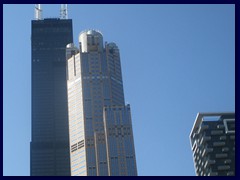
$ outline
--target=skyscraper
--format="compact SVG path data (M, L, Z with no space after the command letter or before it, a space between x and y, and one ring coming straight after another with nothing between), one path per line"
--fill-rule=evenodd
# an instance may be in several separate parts
M192 148L193 153L193 157L196 175L201 176L231 176L235 175L235 113L199 113L195 121L194 125L190 134L190 140Z
M103 43L103 36L99 31L91 30L86 30L79 34L79 49L72 44L68 45L66 50L67 64L68 68L67 77L69 121L70 147L71 161L71 176L92 175L108 175L112 176L131 175L137 175L136 159L134 146L132 126L130 109L130 105L125 105L119 50L115 43Z
M32 55L31 59L32 61L32 134L30 148L31 153L30 158L30 172L31 176L70 176L70 164L69 141L68 118L67 93L66 74L66 64L65 49L66 45L73 42L72 20L63 18L49 18L41 19L41 10L40 5L36 5L36 20L32 20L32 34L31 38L32 50Z

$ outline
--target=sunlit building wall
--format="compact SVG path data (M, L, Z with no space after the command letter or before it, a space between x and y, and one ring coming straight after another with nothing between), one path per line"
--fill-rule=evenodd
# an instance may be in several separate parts
M90 176L103 175L114 175L118 176L125 175L137 175L136 159L134 146L132 126L130 111L130 105L125 105L121 69L119 50L115 43L103 43L103 36L99 31L91 30L83 31L79 36L79 50L72 44L68 45L66 51L68 70L68 78L67 82L68 90L69 131L70 137L71 171L71 175L76 176L86 175Z

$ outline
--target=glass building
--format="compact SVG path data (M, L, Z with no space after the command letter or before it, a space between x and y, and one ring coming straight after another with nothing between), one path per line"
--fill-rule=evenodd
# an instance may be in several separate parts
M193 153L193 158L196 174L198 176L235 176L235 113L199 113L196 118L194 125L190 134L190 140Z
M79 34L79 49L72 44L68 44L66 49L67 67L67 78L69 127L71 172L71 176L137 176L137 170L135 153L130 109L130 105L125 105L119 50L115 43L103 43L103 36L99 31L91 30L86 30Z
M65 51L66 45L73 42L72 20L66 19L50 18L52 19L46 19L32 20L31 44L32 48L32 55L31 59L32 67L32 134L30 148L30 172L31 176L70 176L70 164L69 141L68 116L67 91L66 74L66 60Z

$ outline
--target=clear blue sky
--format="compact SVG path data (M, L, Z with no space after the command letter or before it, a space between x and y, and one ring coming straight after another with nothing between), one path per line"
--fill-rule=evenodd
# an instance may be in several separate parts
M78 36L81 31L87 29L98 29L103 33L105 41L117 43L120 49L125 97L126 102L131 103L132 116L138 171L139 175L195 175L189 139L189 135L196 116L198 112L235 111L235 5L155 5L68 5L69 18L73 19L74 35L74 40L77 45ZM30 175L30 169L31 113L31 22L34 15L34 5L3 5L3 12L3 87L4 91L3 108L4 127L3 132L3 175ZM60 5L43 5L43 17L55 17L59 15Z

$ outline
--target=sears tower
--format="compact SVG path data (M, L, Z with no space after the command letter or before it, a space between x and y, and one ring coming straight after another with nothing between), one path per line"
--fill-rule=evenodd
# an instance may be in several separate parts
M32 134L30 148L31 153L30 158L30 172L31 176L70 176L70 165L69 142L68 117L67 93L66 74L66 67L65 48L67 44L72 43L73 39L72 24L72 20L67 19L67 10L66 5L61 5L61 13L60 18L47 18L43 19L41 16L41 7L39 3L35 7L35 20L32 20L31 44L32 50L31 65L32 63Z

